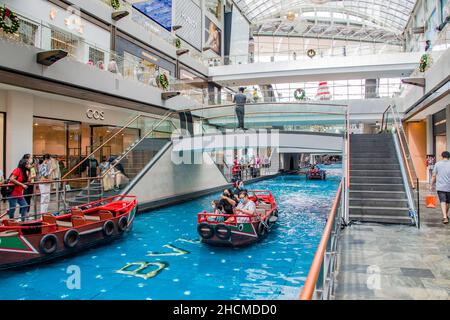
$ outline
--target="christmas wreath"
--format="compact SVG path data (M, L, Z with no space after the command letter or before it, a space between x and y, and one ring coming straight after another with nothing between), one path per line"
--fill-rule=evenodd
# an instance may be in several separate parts
M421 72L425 72L428 67L430 63L430 58L429 54L423 54L420 60L419 65L419 71Z
M159 83L161 87L165 90L167 90L169 86L169 82L167 77L166 74L162 73L159 76Z
M4 7L0 7L0 29L4 31L6 33L13 33L17 32L20 26L20 22L19 19L16 14L5 6Z
M305 98L305 90L304 90L300 88L294 91L294 98L297 100L304 100Z
M309 49L307 52L307 56L310 58L312 58L316 55L316 51L313 49Z
M181 40L178 38L176 38L175 41L175 45L177 49L180 49L181 47Z
M111 5L113 9L118 10L120 8L121 4L120 5L120 0L111 0Z

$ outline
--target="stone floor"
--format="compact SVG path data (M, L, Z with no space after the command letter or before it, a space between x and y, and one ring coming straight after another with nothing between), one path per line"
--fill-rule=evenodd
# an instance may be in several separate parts
M450 299L450 224L443 225L441 221L441 214L439 209L429 209L424 206L427 192L423 184L421 195L421 228L397 225L365 224L354 224L344 230L341 235L338 259L338 268L334 298L338 300L354 299Z

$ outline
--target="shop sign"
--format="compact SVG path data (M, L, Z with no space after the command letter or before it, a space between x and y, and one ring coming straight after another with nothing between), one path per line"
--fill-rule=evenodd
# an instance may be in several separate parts
M101 111L93 109L89 109L86 111L86 115L88 119L100 120L104 120L104 111Z

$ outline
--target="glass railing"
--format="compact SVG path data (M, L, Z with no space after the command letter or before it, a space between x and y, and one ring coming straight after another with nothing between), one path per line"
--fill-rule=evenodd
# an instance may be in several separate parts
M135 81L143 85L154 87L164 91L169 91L173 90L172 85L176 88L181 81L176 79L172 75L165 73L168 80L168 87L165 87L160 80L160 73L150 70L144 66L142 62L137 59L127 58L103 47L97 44L86 41L80 37L68 32L64 32L51 26L47 23L41 20L32 17L23 15L15 9L18 16L21 20L21 26L16 34L8 34L0 31L0 39L25 45L29 45L44 50L50 50L61 49L68 53L67 58L81 63L87 68L104 71L114 77L131 80Z
M250 103L246 104L244 121L245 128L250 129L275 129L289 131L322 132L325 133L340 133L344 132L346 127L347 104L336 104L325 102L306 102L284 103L285 102L276 103ZM216 105L197 108L191 110L192 114L197 117L194 126L196 129L195 134L223 132L230 130L234 130L237 126L237 117L235 111L235 104L226 104L222 105Z
M404 178L407 189L407 194L409 205L409 213L414 222L417 227L420 227L420 200L419 179L415 167L412 154L409 147L407 137L401 119L400 115L395 105L393 106L389 106L383 114L381 130L386 133L391 133L394 135L394 139L398 141L398 146L401 164L404 171Z
M244 94L247 96L247 103L294 102L323 101L355 100L389 98L397 97L401 91L401 84L400 79L395 79L391 81L387 78L385 83L372 84L362 81L356 84L305 84L298 88L286 88L267 90L255 89L247 88ZM226 92L209 93L207 89L194 88L180 85L177 89L184 96L201 104L228 104L233 103L233 99L236 93Z
M225 65L248 64L257 63L286 62L287 61L311 61L311 59L317 59L335 57L347 57L382 54L388 54L404 52L403 48L399 46L395 46L387 44L379 44L375 45L370 43L360 43L362 44L354 45L340 46L331 48L307 49L294 49L286 51L277 51L263 52L257 51L254 53L239 55L234 55L226 56L222 58L218 57L206 58L208 66L212 67L216 66Z
M130 12L130 19L140 27L145 33L149 33L156 36L170 45L176 49L176 39L179 38L181 45L180 49L189 49L188 55L201 64L205 64L203 54L193 47L178 37L174 34L163 28L146 16L134 8L130 2L124 1L120 1L121 5L120 10L125 10ZM109 7L111 7L111 0L98 0L105 4Z

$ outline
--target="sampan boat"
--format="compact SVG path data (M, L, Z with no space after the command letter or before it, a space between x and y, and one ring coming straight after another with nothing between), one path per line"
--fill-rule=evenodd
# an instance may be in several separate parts
M311 169L306 172L306 179L309 180L325 180L326 178L326 171L321 169Z
M278 218L278 212L275 200L271 192L263 190L248 191L250 200L254 201L256 205L256 215L249 215L237 213L232 215L226 214L218 214L202 212L198 214L198 219L197 230L201 238L201 242L217 246L231 246L235 247L248 245L257 242L266 236L270 231Z
M44 262L53 259L75 253L82 250L111 241L120 237L127 231L131 229L137 207L137 202L135 196L117 195L80 206L71 208L69 213L59 215L43 214L41 219L21 222L11 219L5 219L0 222L0 270Z

